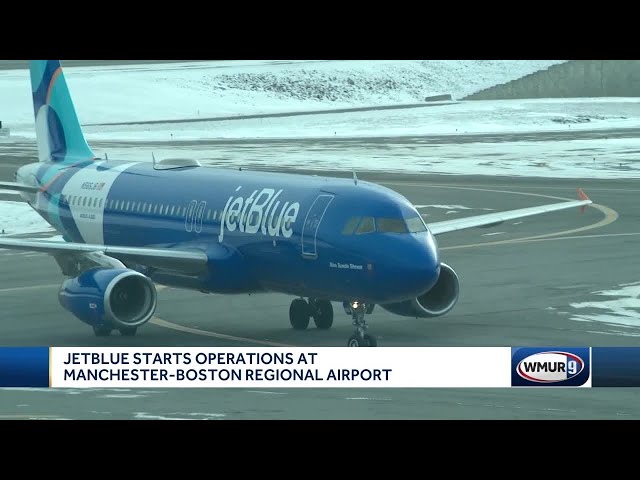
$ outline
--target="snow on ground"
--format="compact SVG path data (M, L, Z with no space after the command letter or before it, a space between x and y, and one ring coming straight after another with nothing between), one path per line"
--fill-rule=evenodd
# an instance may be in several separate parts
M98 155L149 162L152 151L158 159L178 156L196 158L207 165L310 168L318 170L350 168L368 170L452 174L506 175L584 178L640 177L639 138L621 138L563 139L490 138L490 135L517 132L566 132L638 128L640 124L640 98L601 98L593 99L553 99L462 102L415 108L230 120L177 123L88 126L84 128L88 140ZM544 68L558 61L241 61L200 62L202 63L69 68L66 75L83 123L152 120L277 112L417 101L425 94L451 92L455 97ZM28 74L25 70L0 71L0 116L22 122L11 126L11 137L0 140L0 149L18 149L35 140ZM456 135L483 134L487 137L458 142ZM241 142L206 144L197 141L222 139ZM266 146L255 139L277 141ZM181 146L177 141L195 141Z
M22 234L27 233L56 232L53 228L47 224L43 218L39 215L26 203L22 202L0 201L0 236L3 229L5 235Z
M570 307L586 312L572 315L573 320L586 322L601 323L618 328L616 334L631 336L640 336L640 282L619 285L616 289L593 292L598 296L604 298L586 302L572 303Z
M91 67L71 67L64 70L81 123L91 123L205 117L386 104L422 102L425 96L449 93L458 98L491 86L509 81L562 62L557 60L433 60L427 61L281 61L198 62L190 64L158 64L154 65ZM14 129L33 128L33 111L28 70L7 70L0 72L0 115L8 128Z
M640 178L640 162L638 158L640 138L602 138L556 141L480 141L468 143L456 143L452 141L437 143L422 142L418 139L389 138L380 140L354 139L353 141L307 140L297 142L288 140L264 142L258 141L230 142L196 142L183 145L171 143L104 143L93 149L99 155L108 154L109 159L122 159L151 162L153 153L156 159L183 157L197 159L204 165L234 168L238 167L266 169L293 168L319 171L344 170L437 174L456 175L500 175L563 178Z
M88 126L84 128L88 141L158 141L214 139L283 138L327 138L382 137L475 134L548 131L563 132L586 130L639 127L640 123L640 98L626 99L610 98L606 99L574 99L561 102L554 100L527 100L471 101L452 104L394 110L378 110L362 112L331 113L269 118L253 118L240 120L98 126ZM36 138L32 127L12 130L12 137Z

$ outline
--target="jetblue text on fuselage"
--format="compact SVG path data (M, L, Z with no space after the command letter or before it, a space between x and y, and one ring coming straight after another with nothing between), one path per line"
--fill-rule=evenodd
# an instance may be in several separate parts
M237 229L241 232L249 234L260 233L274 237L281 235L286 238L292 237L293 225L298 215L300 207L298 202L285 202L280 208L281 202L278 198L284 190L276 190L269 188L264 188L260 191L254 190L249 197L237 196L230 196L225 205L222 215L220 226L219 241L223 242L225 229L232 232ZM236 188L236 192L240 191L242 187Z

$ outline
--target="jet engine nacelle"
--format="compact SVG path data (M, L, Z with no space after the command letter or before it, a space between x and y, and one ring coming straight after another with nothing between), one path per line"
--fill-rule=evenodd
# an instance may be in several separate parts
M66 280L60 288L58 297L61 305L82 321L94 327L110 326L114 328L133 328L143 325L151 319L157 306L157 292L154 284L149 278L138 272L128 269L104 268L94 268L84 272L76 278Z
M435 284L430 290L414 299L391 304L381 304L380 307L394 314L407 317L425 318L436 317L446 314L454 307L459 297L459 282L458 277L454 270L448 265L441 263L439 278Z

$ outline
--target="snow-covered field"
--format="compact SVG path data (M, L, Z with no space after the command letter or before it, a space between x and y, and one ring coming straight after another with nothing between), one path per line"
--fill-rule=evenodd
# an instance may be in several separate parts
M26 203L22 202L4 201L0 201L0 235L10 235L30 233L34 233L49 232L53 235L56 231Z
M184 123L170 123L94 126L84 127L89 141L153 141L219 139L285 138L336 138L418 136L503 133L507 132L568 131L637 127L640 123L640 98L608 98L610 99L531 100L471 101L417 108L300 115L286 117L258 118L218 121L200 121ZM11 130L13 135L35 138L32 127Z
M457 99L490 86L508 81L562 62L557 60L439 61L305 61L283 62L272 61L200 62L189 64L162 64L154 65L65 68L65 75L82 123L94 123L206 117L389 104L422 102L426 96L447 93ZM28 70L0 71L0 117L12 131L32 128L33 118Z
M579 321L588 322L597 327L600 322L616 329L610 334L640 337L640 282L622 284L611 290L592 292L596 296L594 300L585 302L574 303L569 305L581 313L572 312L571 319Z

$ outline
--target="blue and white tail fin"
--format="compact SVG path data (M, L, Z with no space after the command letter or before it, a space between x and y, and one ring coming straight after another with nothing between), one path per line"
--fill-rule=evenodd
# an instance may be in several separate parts
M96 158L85 140L67 85L61 65L59 60L30 60L30 72L39 158L41 162L75 163Z

